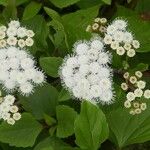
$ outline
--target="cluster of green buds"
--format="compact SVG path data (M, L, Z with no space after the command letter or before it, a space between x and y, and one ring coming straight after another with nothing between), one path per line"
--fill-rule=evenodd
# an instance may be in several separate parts
M127 91L126 100L124 103L124 107L130 109L129 113L133 115L138 114L139 114L143 111L146 110L147 106L146 102L142 102L146 100L146 99L150 99L150 91L149 89L145 89L146 85L146 82L142 80L141 79L143 75L141 71L135 71L137 72L133 72L135 73L130 75L129 72L124 73L123 78L124 76L125 82L121 84L121 88L125 91Z
M87 26L86 31L89 32L102 33L106 32L107 19L105 18L95 18L93 23L92 24Z

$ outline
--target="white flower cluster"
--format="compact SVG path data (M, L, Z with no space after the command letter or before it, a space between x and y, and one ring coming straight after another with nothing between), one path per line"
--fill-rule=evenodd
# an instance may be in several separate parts
M135 49L137 49L141 46L140 45L139 41L135 40L134 39L133 35L132 33L127 31L126 26L127 28L127 22L121 19L117 19L113 21L112 24L108 25L104 38L104 43L108 45L110 45L111 49L115 50L117 54L122 56L123 55L126 53L128 57L134 57L136 53Z
M150 90L148 89L144 90L146 86L146 82L142 80L141 79L143 75L142 72L138 71L136 71L134 75L130 76L129 72L127 72L122 76L125 78L126 82L121 84L121 88L126 91L127 90L131 87L131 89L135 89L131 91L134 91L132 92L128 92L126 96L127 100L125 101L124 105L126 108L130 108L130 114L135 115L135 114L139 114L146 109L146 103L142 103L142 99L150 99Z
M106 31L106 27L105 27L107 23L107 19L105 18L96 18L95 17L94 22L92 25L88 25L86 29L87 32L92 32L90 31L95 32L99 32L104 33Z
M18 21L12 20L12 22L11 20L9 24L8 22L8 27L3 25L4 26L0 26L0 48L3 48L7 46L19 46L21 48L26 47L24 46L31 47L34 43L34 42L32 38L34 36L34 32L32 30L28 30L25 28L20 26L20 22Z
M14 122L21 119L21 115L18 111L18 107L14 104L15 100L15 97L11 95L8 95L4 97L0 97L0 119L4 119L2 120L7 121L8 124L14 125L16 123Z
M74 54L64 59L64 62L60 69L60 76L62 80L63 85L70 91L73 96L81 100L88 100L93 103L99 102L108 104L112 102L113 98L112 81L112 70L108 67L108 63L110 63L111 59L111 55L107 52L105 51L104 46L101 39L99 38L95 38L88 42L84 41L76 43L74 47Z
M35 63L35 62L30 54L28 54L25 50L12 46L11 47L3 48L0 49L0 84L2 84L4 89L8 92L10 93L16 91L14 90L18 90L24 95L28 95L33 91L34 85L35 85L43 83L45 78L43 72L36 68Z

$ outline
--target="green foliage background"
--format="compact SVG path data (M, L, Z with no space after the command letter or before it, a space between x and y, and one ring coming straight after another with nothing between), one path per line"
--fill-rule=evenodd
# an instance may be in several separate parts
M143 113L137 116L130 116L127 111L123 109L123 103L125 99L125 94L120 88L120 84L122 81L122 77L116 73L114 77L114 87L116 91L116 101L113 105L107 106L95 106L88 102L79 102L72 99L68 92L63 89L58 74L58 69L64 56L72 51L72 46L75 41L82 39L89 39L92 34L85 32L86 26L91 23L95 17L105 17L110 21L116 17L126 18L129 24L129 28L134 34L137 40L139 40L142 48L138 49L136 57L130 61L131 70L137 69L143 71L145 79L150 87L150 74L149 70L150 60L150 0L0 0L0 24L7 24L12 19L19 19L22 24L35 32L35 44L30 50L36 59L39 65L45 72L47 76L47 82L44 86L36 88L35 93L28 97L17 95L17 98L22 107L22 119L17 122L14 126L9 125L3 122L0 125L0 150L122 150L150 150L150 107ZM120 58L114 54L112 67L119 70L122 69L124 64Z

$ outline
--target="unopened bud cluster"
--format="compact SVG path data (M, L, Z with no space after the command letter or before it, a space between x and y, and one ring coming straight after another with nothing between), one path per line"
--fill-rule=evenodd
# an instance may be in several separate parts
M15 20L13 20L8 23L8 26L3 26L5 25L0 26L0 48L3 48L7 46L19 46L21 48L26 47L30 47L34 44L34 40L32 39L34 36L35 35L33 31L31 30L26 29L25 27L21 27L20 24L20 22Z
M12 95L7 95L4 97L3 98L0 91L0 119L2 119L8 123L8 124L13 125L15 124L15 122L21 119L21 114L18 112L19 108L14 104L15 102L15 97Z
M130 110L130 114L135 115L135 114L139 114L147 108L147 106L145 102L143 104L142 100L149 99L150 99L150 91L149 89L145 89L146 85L146 82L142 80L141 79L143 75L142 72L138 71L137 70L134 74L130 75L129 72L124 73L123 78L124 76L125 82L121 84L121 88L125 91L129 91L128 92L126 96L126 100L127 99L124 103L125 108L129 108Z
M106 18L95 18L94 23L93 23L90 25L88 25L86 31L89 32L103 33L106 32L106 28L107 20Z

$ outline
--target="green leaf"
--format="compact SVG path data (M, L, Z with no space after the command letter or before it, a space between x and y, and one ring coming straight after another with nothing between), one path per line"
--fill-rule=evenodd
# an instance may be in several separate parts
M57 99L58 97L58 93L56 89L52 86L50 84L46 84L44 85L36 88L33 94L27 97L20 96L20 99L22 104L26 110L31 112L37 119L42 119L44 118L44 114L50 115L51 116L55 115L56 107L57 103L58 103Z
M42 130L42 126L29 114L28 113L24 113L23 115L22 113L22 118L18 121L16 121L15 125L10 125L5 122L0 125L0 141L6 143L8 143L13 146L20 147L26 147L33 146L38 135L41 131Z
M45 139L38 144L34 149L35 150L78 150L80 149L73 148L69 146L65 143L60 140L60 139L53 137L49 137Z
M62 102L62 101L66 101L70 99L71 99L71 97L68 90L64 89L63 87L59 94L58 99L58 100Z
M81 40L90 39L91 35L91 34L85 31L87 26L89 25L98 14L99 9L100 5L96 6L86 9L80 10L79 10L75 12L67 14L62 17L63 23L65 29L66 35L67 33L67 38L69 46L70 50L71 49L73 44L80 39Z
M56 114L58 122L57 129L57 137L64 138L69 136L73 134L74 132L74 122L76 118L77 114L77 112L75 110L68 106L60 105L61 106L57 106L56 110Z
M96 106L90 103L91 102L83 101L81 105L81 110L80 114L77 118L75 122L75 129L76 143L81 149L96 150L99 148L100 144L104 142L108 137L108 127L105 116L101 110Z
M44 7L45 12L53 19L56 20L61 20L61 18L59 14L57 14L59 13L54 10L50 8L46 7Z
M109 5L111 4L111 0L102 0L103 2Z
M142 13L149 12L150 9L149 0L138 0L135 10L139 13Z
M46 123L48 124L46 125L52 126L50 125L56 124L56 120L52 117L46 114L44 114L44 118Z
M37 51L46 52L47 54L47 46L48 48L46 40L48 36L49 30L45 20L44 21L44 17L39 15L37 15L32 18L27 20L23 20L22 23L25 26L29 29L33 30L35 32L34 43L34 44L30 50L34 55Z
M80 0L50 0L50 2L54 4L56 7L63 8L74 4L78 2Z
M3 11L3 15L7 21L10 21L10 17L12 19L16 19L17 17L17 12L16 5L16 1L14 0L8 0L7 4L4 10Z
M140 43L140 48L135 51L140 52L149 52L150 50L149 46L150 40L149 36L150 34L150 22L142 20L139 15L135 12L131 10L124 7L118 6L117 12L115 16L116 17L121 17L128 21L129 27L128 25L129 31L131 31L134 35L135 39L137 39Z
M131 144L138 143L142 143L150 140L150 128L149 123L150 125L150 120L149 109L148 109L140 114L138 115L133 116L129 114L128 110L127 110L120 108L113 111L112 110L108 116L108 120L107 118L112 134L111 137L110 137L113 142L121 148ZM113 138L112 136L113 134Z
M40 65L45 72L50 76L54 77L55 78L59 76L58 73L59 68L62 63L62 58L58 57L43 57L41 58L40 59Z
M42 4L41 4L33 1L29 3L26 7L23 14L23 20L27 20L33 17L40 11Z
M132 70L135 71L143 71L141 72L148 70L149 65L148 64L140 63Z
M103 3L101 0L81 0L76 4L81 8L87 8L95 6Z

